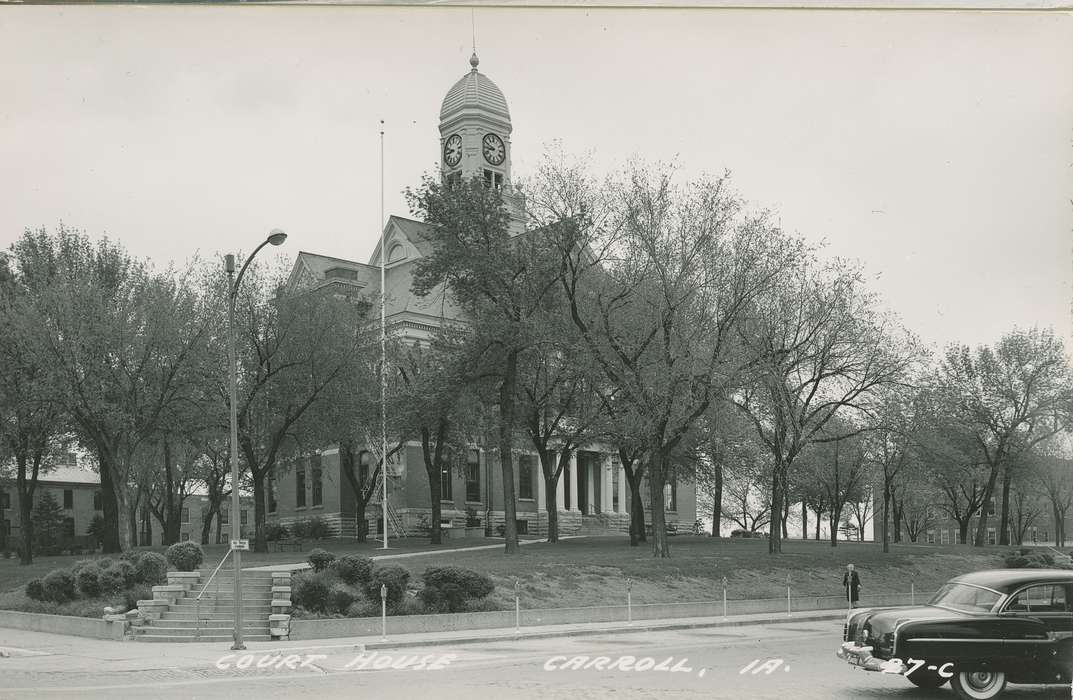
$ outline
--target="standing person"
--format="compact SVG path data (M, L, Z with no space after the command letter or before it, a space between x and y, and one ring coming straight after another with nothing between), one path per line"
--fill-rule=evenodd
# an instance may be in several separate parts
M851 608L855 608L859 598L859 592L861 588L860 578L853 564L848 564L846 573L844 574L843 585L846 590L847 599Z

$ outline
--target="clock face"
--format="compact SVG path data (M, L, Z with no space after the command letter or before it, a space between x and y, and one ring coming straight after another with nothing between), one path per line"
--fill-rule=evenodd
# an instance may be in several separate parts
M444 161L450 167L454 167L458 165L462 156L462 137L458 134L454 134L447 139L444 145Z
M505 159L505 146L502 140L496 134L490 133L484 136L482 142L482 148L485 159L492 165L501 165Z

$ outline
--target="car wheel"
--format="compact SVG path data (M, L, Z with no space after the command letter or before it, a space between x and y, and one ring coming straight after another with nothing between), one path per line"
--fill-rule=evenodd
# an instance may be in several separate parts
M958 697L964 700L988 700L998 697L1006 687L1006 674L1002 671L995 671L958 671L951 679L951 685Z
M907 679L912 683L918 687L929 689L938 688L944 685L950 679L940 676L936 671L929 671L922 669L908 675Z

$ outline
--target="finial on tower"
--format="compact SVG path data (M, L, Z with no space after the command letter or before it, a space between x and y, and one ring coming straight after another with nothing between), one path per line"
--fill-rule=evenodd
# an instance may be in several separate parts
M479 60L475 52L471 56L469 60L473 72L477 72L479 63Z

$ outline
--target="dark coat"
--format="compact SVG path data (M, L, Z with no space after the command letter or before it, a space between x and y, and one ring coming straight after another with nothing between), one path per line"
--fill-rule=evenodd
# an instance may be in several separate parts
M860 577L855 569L852 573L852 577L848 571L844 574L843 585L847 592L847 599L853 602L857 602L859 599L859 593L861 586Z

